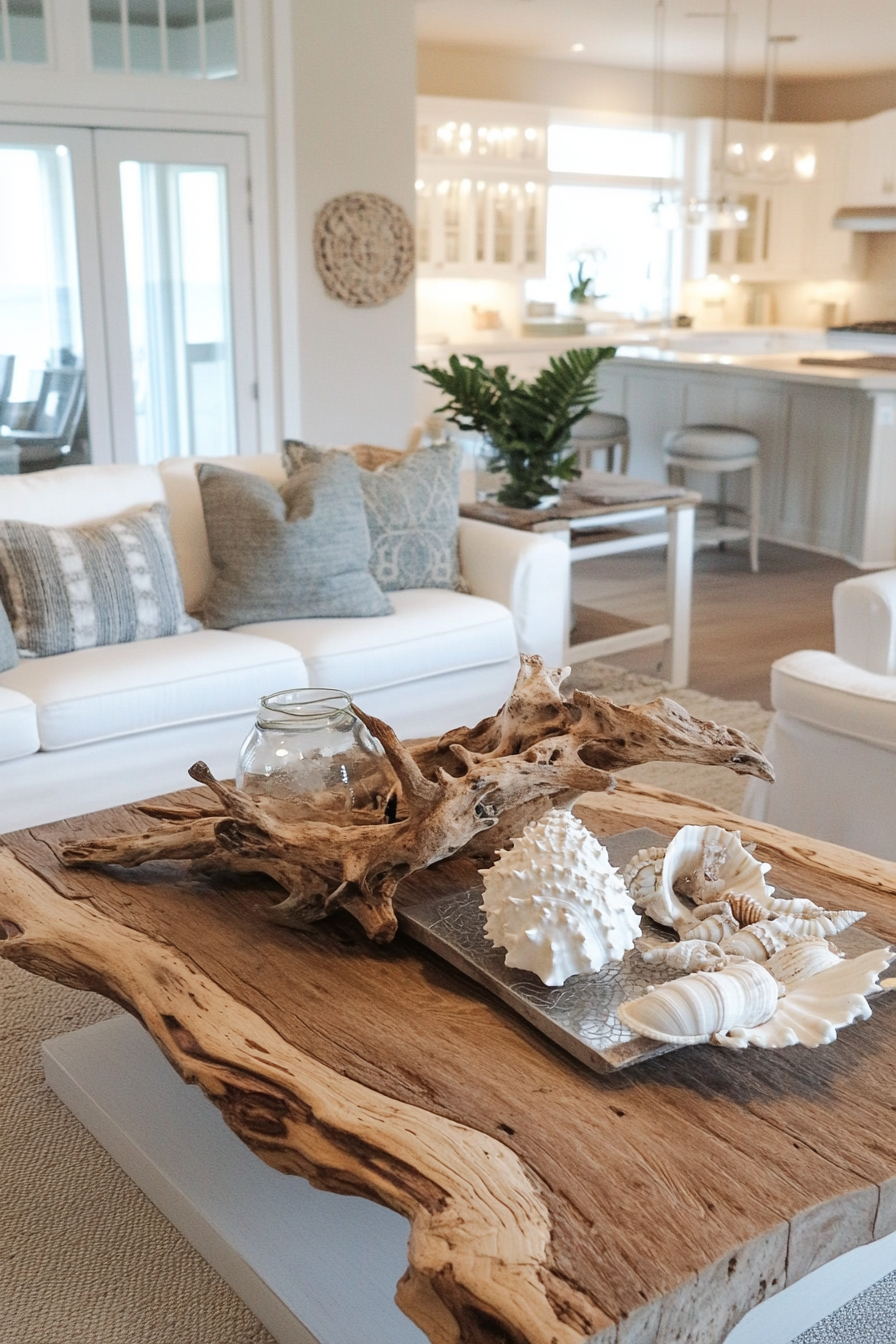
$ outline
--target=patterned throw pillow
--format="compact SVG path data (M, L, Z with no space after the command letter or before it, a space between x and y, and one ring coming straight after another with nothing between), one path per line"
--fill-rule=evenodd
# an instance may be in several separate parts
M0 519L0 599L9 614L18 650L37 656L49 656L102 645L111 645L192 632L202 627L185 613L182 586L171 542L166 505L158 503L143 511L106 522L71 528L57 528Z
M392 605L369 572L370 542L358 478L358 468L346 453L322 455L293 473L279 490L262 477L210 464L200 465L198 475L214 578L205 600L205 620L212 628L226 628L259 622L314 617L371 617L391 614Z
M18 665L19 659L14 634L4 607L0 604L0 672L9 670Z
M371 543L370 572L384 592L421 588L444 588L465 591L458 558L459 481L461 449L453 444L393 454L374 470L360 470L360 478ZM283 460L288 474L298 470L302 464L325 457L324 451L294 440L284 443Z

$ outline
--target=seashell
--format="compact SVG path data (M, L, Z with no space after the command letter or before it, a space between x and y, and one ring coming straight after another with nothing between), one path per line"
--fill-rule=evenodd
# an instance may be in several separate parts
M679 921L675 929L683 939L720 943L726 938L738 931L739 926L731 911L727 902L720 902L698 907L694 912L690 921Z
M795 933L780 919L772 919L759 922L746 927L722 940L722 949L731 956L743 956L760 963L765 962L771 957L793 943L798 943L806 940L806 935Z
M680 1045L706 1043L718 1033L737 1027L745 1029L759 1026L771 1017L777 1006L779 987L773 976L753 962L727 966L715 972L697 972L657 988L640 998L621 1004L617 1010L618 1019L633 1032L661 1042Z
M642 959L648 964L662 964L671 970L688 972L720 970L729 963L729 956L714 942L709 942L697 939L687 939L676 943L666 943L644 949L641 953Z
M679 830L667 848L663 864L661 893L650 902L652 908L644 907L647 913L658 922L673 925L688 914L678 897L688 897L698 905L710 902L729 890L756 899L767 898L775 890L765 884L764 873L768 871L769 865L759 863L742 845L739 833L726 831L717 826L685 826Z
M866 996L878 989L877 978L895 957L891 948L880 948L851 959L843 960L794 984L780 1001L771 1017L754 1028L735 1027L715 1039L717 1044L742 1048L752 1044L764 1048L777 1048L797 1044L813 1047L835 1041L838 1029L872 1015Z
M813 915L818 913L821 908L808 898L778 897L770 895L764 899L758 896L754 898L759 904L763 906L767 914L788 914Z
M767 919L767 908L750 896L743 894L734 894L725 892L725 899L739 927L745 927Z
M853 924L865 917L866 912L837 910L829 911L818 909L817 914L804 916L789 914L778 915L775 920L776 925L780 925L803 938L827 938L842 932Z
M622 870L622 878L630 895L637 906L641 907L643 899L648 899L656 893L661 883L663 858L665 854L665 848L651 847L638 851L629 861Z
M782 984L788 987L836 964L841 960L844 954L833 947L824 940L819 938L792 944L775 953L765 964L765 968Z
M611 864L606 850L583 824L568 811L555 808L537 821L529 824L509 850L502 851L494 866L484 871L483 910L486 914L485 934L494 945L506 949L505 966L532 971L547 985L561 985L572 975L596 971L609 962L621 960L640 934L640 923L619 872Z

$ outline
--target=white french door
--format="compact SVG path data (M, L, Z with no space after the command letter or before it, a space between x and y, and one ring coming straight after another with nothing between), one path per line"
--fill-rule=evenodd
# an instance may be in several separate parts
M153 462L170 455L255 454L259 443L255 325L246 138L235 134L91 130L85 127L0 125L0 355L15 356L15 378L9 401L27 406L47 366L73 364L85 368L90 457L95 461Z
M211 456L258 452L257 393L246 141L241 135L99 130L93 131L113 437L116 460L150 463L172 455Z

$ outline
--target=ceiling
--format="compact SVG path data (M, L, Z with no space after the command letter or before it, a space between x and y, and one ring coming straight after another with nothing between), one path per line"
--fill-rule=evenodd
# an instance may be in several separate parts
M533 56L631 68L651 68L653 61L655 0L417 0L417 33L421 41L499 49ZM892 0L772 0L772 33L796 36L798 40L779 47L778 77L815 77L896 68L896 3ZM691 73L720 73L722 60L724 0L666 0L666 69ZM761 75L764 71L767 0L733 0L734 74Z

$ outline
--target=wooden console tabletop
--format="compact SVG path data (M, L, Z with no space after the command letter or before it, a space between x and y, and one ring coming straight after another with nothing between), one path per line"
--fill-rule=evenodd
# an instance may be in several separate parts
M65 870L54 857L57 841L147 826L144 815L126 808L7 836L0 852L0 954L43 976L105 994L137 1014L185 1080L199 1083L243 1140L269 1164L329 1190L368 1196L410 1219L409 1270L398 1286L398 1303L435 1344L718 1344L752 1306L845 1251L896 1231L896 995L875 997L871 1021L845 1029L831 1047L770 1052L690 1047L615 1075L597 1076L579 1066L483 992L400 936L388 949L370 945L351 922L338 917L305 935L271 926L253 911L272 894L256 880L213 885L172 862L131 870ZM739 824L782 886L828 905L868 909L869 930L896 942L896 865L802 838L643 786L623 782L613 795L588 795L578 813L601 835L645 824L668 834L687 820ZM413 878L427 884L458 881L457 864Z

